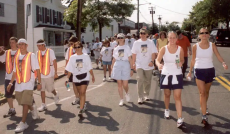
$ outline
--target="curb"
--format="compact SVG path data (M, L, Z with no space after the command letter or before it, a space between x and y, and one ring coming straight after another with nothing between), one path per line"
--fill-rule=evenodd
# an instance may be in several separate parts
M7 98L4 97L0 99L0 105L1 105L7 102ZM59 77L55 79L55 81L60 79L64 77L65 75L66 74L62 74L60 75L59 76ZM15 97L15 92L12 96L13 100ZM34 88L35 90L36 88L36 84Z

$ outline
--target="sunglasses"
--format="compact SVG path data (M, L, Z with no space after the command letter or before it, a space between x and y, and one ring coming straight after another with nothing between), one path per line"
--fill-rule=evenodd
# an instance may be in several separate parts
M201 35L206 34L210 34L207 32L202 32L200 33Z
M146 33L141 32L140 34L142 35L146 35Z
M123 39L123 37L119 37L116 39Z
M81 46L77 46L79 47L74 47L74 49L81 48Z

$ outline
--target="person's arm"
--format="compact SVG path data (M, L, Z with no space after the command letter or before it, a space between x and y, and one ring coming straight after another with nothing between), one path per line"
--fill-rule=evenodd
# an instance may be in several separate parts
M41 90L42 86L41 85L41 76L40 69L36 69L37 74L37 78L38 82L37 89L38 91Z
M129 60L131 72L130 71L130 76L134 75L133 74L134 69L133 68L133 62L131 56L128 57Z
M95 80L94 74L92 69L89 71L92 77L92 81L94 84Z
M156 61L156 65L157 65L159 70L162 70L163 68L163 64L162 66L161 61L163 57L163 56L165 53L165 47L161 48L161 49L158 54Z
M112 62L111 71L113 68L114 64L116 60L117 59L113 58Z
M188 38L187 39L188 46L189 54L190 55L192 55L192 50L190 42Z
M181 68L184 63L184 52L182 48L180 50L180 61L179 65Z
M219 53L217 48L215 44L213 42L212 45L213 51L217 58L222 64L223 67L225 67L223 68L227 70L228 68L227 64L225 63L223 59Z
M136 63L135 65L136 61L136 54L132 53L132 62L133 60L132 64L134 64L132 66L135 71L136 69Z
M192 56L192 61L191 59L189 74L188 72L187 77L190 77L191 79L191 74L195 64L196 53L197 47L196 45L193 45L192 50L193 55Z
M159 51L159 43L157 39L156 41L156 46L158 53Z
M11 87L13 84L14 79L15 81L16 76L16 72L13 72L13 74L10 82L7 87L7 91L10 92Z
M54 77L55 79L58 78L57 69L57 62L55 58L53 61L53 64L55 72Z

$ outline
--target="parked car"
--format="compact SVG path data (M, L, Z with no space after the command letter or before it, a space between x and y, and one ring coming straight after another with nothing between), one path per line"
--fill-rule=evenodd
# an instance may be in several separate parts
M209 40L217 45L218 44L223 45L221 46L226 45L230 45L230 30L224 29L213 29L210 34L210 36Z

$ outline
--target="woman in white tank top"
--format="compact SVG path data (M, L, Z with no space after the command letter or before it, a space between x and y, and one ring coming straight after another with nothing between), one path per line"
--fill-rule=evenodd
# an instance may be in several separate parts
M205 28L201 28L199 32L199 37L201 40L201 41L193 46L192 51L193 54L190 67L190 70L187 76L187 77L191 78L191 73L194 66L194 75L196 78L196 83L200 93L200 101L202 113L202 122L204 125L208 125L208 119L206 115L207 113L208 115L207 108L207 103L209 95L209 91L212 84L212 82L215 77L215 71L213 63L213 53L215 54L218 59L222 64L224 68L224 69L228 69L228 67L221 56L220 55L215 44L209 42L209 33L207 29Z
M173 91L174 98L178 117L177 123L177 127L182 127L184 123L183 124L182 111L181 92L183 88L183 76L181 66L183 65L184 61L184 54L183 50L180 46L176 45L176 42L178 38L177 34L174 32L169 32L168 35L168 39L169 43L161 49L156 60L156 63L159 69L162 70L160 81L160 89L164 89L164 95L165 109L164 116L167 120L168 119L170 118L169 107L171 91ZM161 63L162 57L164 61L164 65L162 64Z

